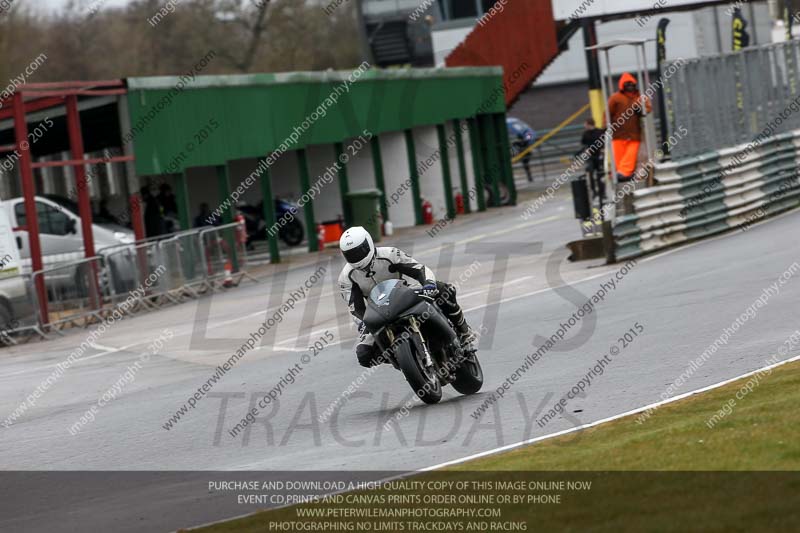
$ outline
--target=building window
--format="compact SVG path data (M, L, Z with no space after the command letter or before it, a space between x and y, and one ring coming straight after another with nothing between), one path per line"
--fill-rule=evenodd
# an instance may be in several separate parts
M490 10L493 5L495 4L496 0L441 0L440 4L444 11L442 14L444 19L449 19L478 18Z
M472 0L449 0L450 8L450 14L452 19L467 18L476 18L478 15L478 4Z

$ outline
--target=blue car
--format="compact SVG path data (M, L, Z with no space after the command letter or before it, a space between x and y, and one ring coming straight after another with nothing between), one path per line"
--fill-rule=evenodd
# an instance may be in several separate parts
M536 135L535 131L526 123L514 117L507 117L506 121L509 137L512 143L520 143L527 147L534 142Z

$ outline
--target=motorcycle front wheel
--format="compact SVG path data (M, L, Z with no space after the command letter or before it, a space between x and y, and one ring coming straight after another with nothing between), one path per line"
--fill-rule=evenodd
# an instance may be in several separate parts
M477 392L481 389L484 380L482 368L475 352L471 352L466 359L455 372L455 379L452 383L455 390L462 394L467 395L473 394Z
M424 364L424 354L420 345L415 339L405 339L398 344L395 353L396 360L407 381L418 397L426 404L436 404L442 399L442 388L434 368L427 369Z

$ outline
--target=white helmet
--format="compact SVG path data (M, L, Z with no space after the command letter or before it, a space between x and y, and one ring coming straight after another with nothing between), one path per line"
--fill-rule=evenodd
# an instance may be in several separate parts
M375 256L375 248L373 240L369 232L360 226L354 226L345 231L340 240L340 249L346 261L355 269L366 269L372 262Z

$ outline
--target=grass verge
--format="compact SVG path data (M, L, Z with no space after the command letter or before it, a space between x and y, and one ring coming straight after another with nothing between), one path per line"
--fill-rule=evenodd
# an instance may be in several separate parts
M370 531L496 531L508 530L547 531L796 531L800 522L800 362L795 362L659 408L640 424L635 414L606 424L444 470L417 476L413 480L474 483L487 482L520 481L529 483L527 490L499 490L489 485L470 485L469 494L518 494L522 497L487 507L501 509L501 517L468 521L471 517L392 522L385 518L347 518L356 524L370 522ZM206 533L272 531L298 531L302 529L278 529L279 524L309 524L320 519L299 517L298 509L375 508L362 502L324 502L269 511L202 529ZM384 495L382 507L405 508L400 499L391 500L392 495L437 494L436 490L378 490L356 494ZM426 507L476 509L488 506L439 500ZM531 482L563 483L553 490L532 490ZM563 490L563 484L578 481L591 484L587 490ZM532 501L530 495L548 496L551 502ZM425 524L434 524L442 521L441 529L425 528ZM363 529L336 529L329 524L328 531L358 531Z

